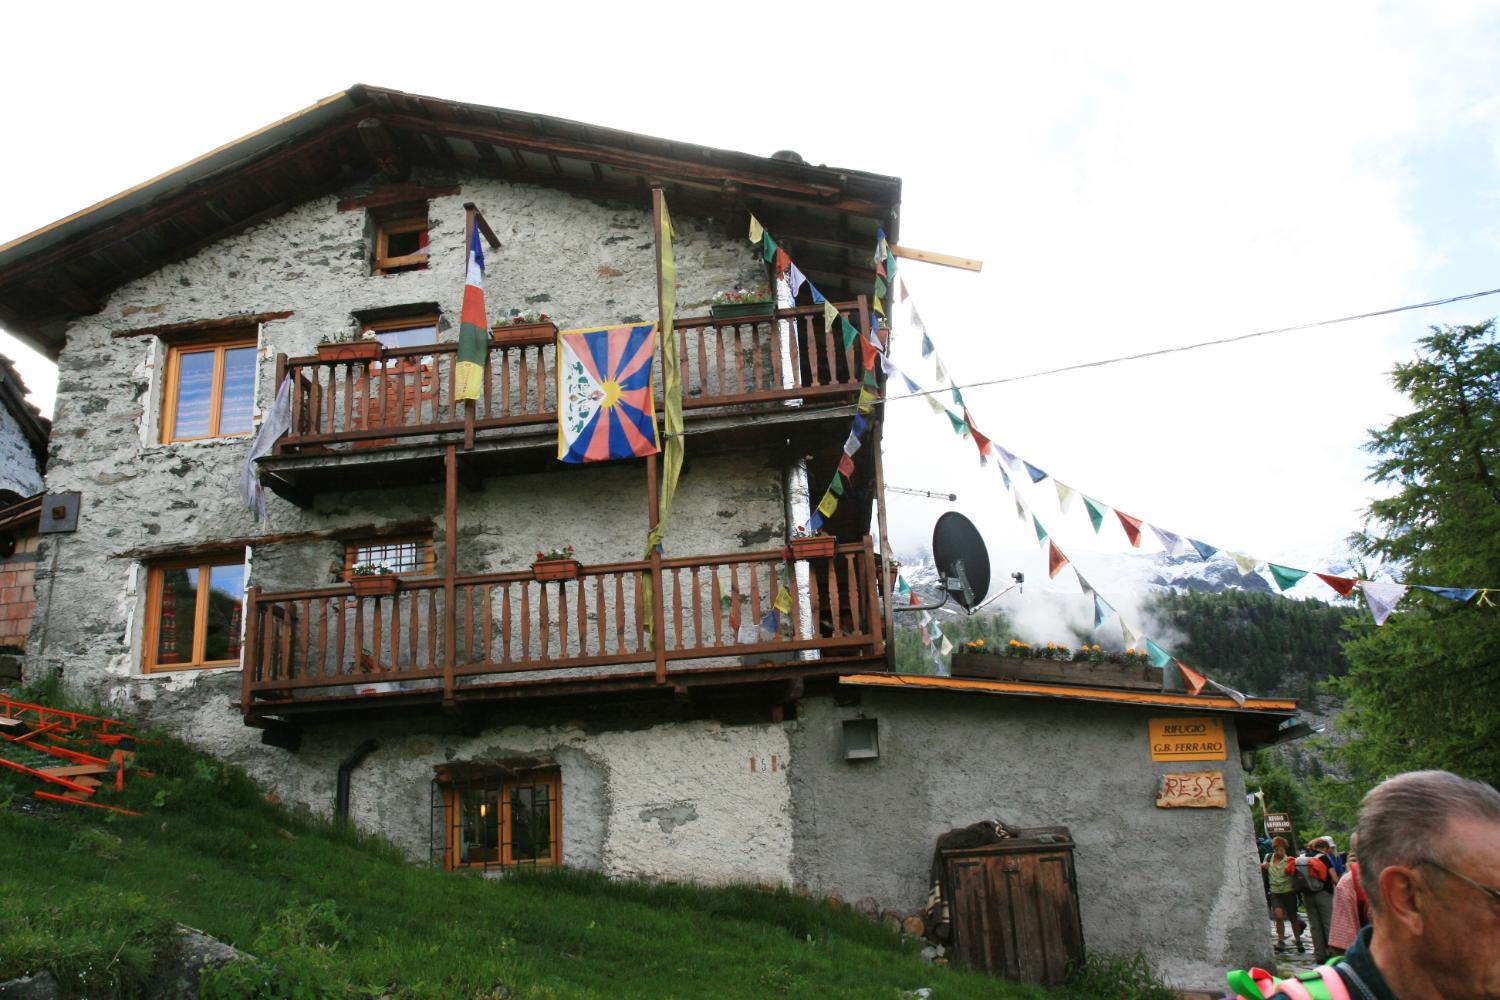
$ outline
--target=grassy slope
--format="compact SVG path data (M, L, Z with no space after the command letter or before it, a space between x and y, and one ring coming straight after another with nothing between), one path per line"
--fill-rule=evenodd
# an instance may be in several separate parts
M580 872L539 873L497 882L407 865L387 844L350 835L269 805L246 777L169 740L141 749L139 765L158 772L153 780L138 779L116 800L146 811L139 820L61 806L36 815L0 810L0 896L13 907L0 916L0 981L27 970L37 954L70 956L66 973L85 972L91 996L110 995L98 986L140 977L168 920L180 921L240 947L318 968L309 995L379 995L450 997L488 996L500 984L522 997L890 997L927 985L937 1000L967 997L1038 998L1040 990L920 963L913 945L853 914L783 892L616 883ZM266 932L323 900L332 902L344 929L318 938L329 947L282 951L296 934Z

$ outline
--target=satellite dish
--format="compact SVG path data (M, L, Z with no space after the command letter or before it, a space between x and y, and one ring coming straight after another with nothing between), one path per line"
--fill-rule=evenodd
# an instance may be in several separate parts
M953 600L967 611L972 611L982 603L990 587L990 568L986 547L978 530L970 520L961 514L950 511L939 517L934 529L932 549L941 584Z

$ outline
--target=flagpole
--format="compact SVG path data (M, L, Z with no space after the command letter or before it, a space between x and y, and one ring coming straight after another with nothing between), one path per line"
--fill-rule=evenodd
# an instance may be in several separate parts
M659 639L664 626L661 555L657 546L652 545L647 555L650 562L650 577L652 584L652 627L651 638L655 654L656 680L658 684L666 683L665 644ZM662 258L662 214L663 190L659 184L652 187L653 228L655 248L656 282L658 306L658 336L662 334L666 312L664 304ZM648 517L648 539L656 530L659 524L658 469L660 448L657 453L646 456ZM665 354L662 361L665 369Z

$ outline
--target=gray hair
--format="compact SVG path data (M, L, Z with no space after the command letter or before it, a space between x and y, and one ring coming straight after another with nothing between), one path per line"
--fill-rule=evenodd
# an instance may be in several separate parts
M1500 793L1490 786L1439 769L1402 774L1386 780L1367 793L1361 803L1357 832L1361 887L1373 906L1380 909L1379 875L1390 866L1410 866L1424 860L1446 863L1443 858L1452 851L1442 844L1451 821L1475 818L1500 823Z

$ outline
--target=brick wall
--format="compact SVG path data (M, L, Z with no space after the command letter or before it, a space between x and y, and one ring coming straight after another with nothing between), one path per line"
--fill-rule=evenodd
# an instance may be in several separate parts
M35 606L34 578L37 537L32 535L18 539L15 552L8 558L0 559L0 647L25 648Z

